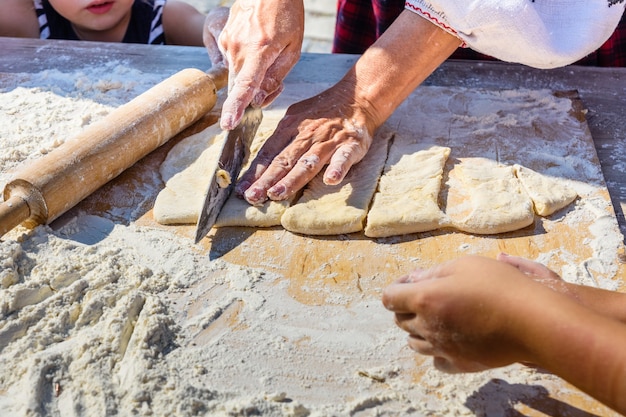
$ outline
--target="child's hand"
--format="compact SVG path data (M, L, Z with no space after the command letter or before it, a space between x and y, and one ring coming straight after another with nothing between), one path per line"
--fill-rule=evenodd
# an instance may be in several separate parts
M220 7L213 9L207 14L203 31L203 42L207 50L208 54L213 66L225 66L226 62L223 55L219 49L217 41L221 32L225 25L229 14L229 8L225 7Z
M417 270L386 288L383 294L383 303L386 308L394 312L397 325L409 333L409 346L421 354L434 356L434 365L444 372L473 372L533 359L525 346L525 336L536 323L540 323L542 299L560 295L546 287L537 284L516 267L506 263L480 257L465 257L425 270Z

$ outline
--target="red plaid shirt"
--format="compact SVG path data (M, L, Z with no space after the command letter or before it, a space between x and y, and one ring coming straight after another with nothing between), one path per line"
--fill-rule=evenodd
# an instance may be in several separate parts
M359 54L364 52L391 24L404 8L404 0L338 0L337 17L333 47L333 53L350 53ZM624 14L612 36L596 51L574 64L578 65L613 67L626 67L626 14ZM454 59L471 59L494 60L492 57L478 53L468 48L460 48L449 58Z

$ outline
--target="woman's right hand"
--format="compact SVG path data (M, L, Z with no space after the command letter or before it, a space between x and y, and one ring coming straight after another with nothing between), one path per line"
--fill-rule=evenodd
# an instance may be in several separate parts
M219 37L218 44L226 60L229 70L229 85L228 94L222 109L221 125L223 129L231 130L238 125L246 107L250 105L257 107L265 106L272 102L283 89L283 80L300 58L304 31L304 6L302 0L236 0L230 9L230 13L226 24Z

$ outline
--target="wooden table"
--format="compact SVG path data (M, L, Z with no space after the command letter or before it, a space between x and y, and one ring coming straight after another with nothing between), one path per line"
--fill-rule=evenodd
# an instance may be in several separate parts
M471 61L447 61L426 80L425 85L480 87L488 88L513 89L522 87L531 89L546 88L557 90L577 90L588 110L587 118L622 234L626 235L626 118L623 113L626 108L626 68L568 67L550 70L538 70L520 65L497 62ZM68 70L115 60L123 62L130 66L146 72L155 71L172 74L186 67L206 69L211 65L203 48L175 46L153 46L129 44L103 44L84 42L60 41L47 42L34 39L0 38L0 72L35 72L53 68ZM353 55L305 54L288 77L294 79L305 79L311 82L325 82L339 79L358 58Z
M530 89L577 90L588 111L587 118L622 235L626 233L626 118L622 115L626 106L626 68L599 68L571 67L553 70L538 70L516 65L497 62L451 61L445 63L426 81L426 85L505 89L526 88ZM185 68L207 69L210 64L206 53L202 48L59 41L44 41L29 39L0 38L0 73L33 73L49 69L57 69L67 72L89 66L104 65L114 60L147 73L173 74ZM317 281L312 279L306 283L310 288L323 289L318 292L322 299L326 291L354 291L354 282L362 293L373 293L379 289L385 279L392 279L406 267L406 259L412 259L413 250L418 243L403 241L393 247L394 262L374 262L382 264L377 275L352 268L350 259L341 264L325 266L333 253L341 253L349 243L358 253L369 251L375 243L358 238L348 242L341 239L320 239L317 243L320 249L306 253L304 260L296 257L280 272L291 280L290 294L297 299L315 303L324 300L312 300L311 296L298 293L298 288L302 287L301 278L316 268L322 270L328 278ZM351 55L305 54L290 74L287 81L318 82L334 82L342 76L358 57ZM223 238L218 252L228 261L237 247L246 247L250 250L261 251L258 244L273 231L258 230L253 233L243 232L231 240ZM559 401L568 401L583 415L595 415L581 410L596 410L593 404L566 397L555 399L548 397L538 399L534 409L555 409L548 415L559 415ZM384 279L368 282L361 280L361 276L376 276ZM525 236L520 235L515 244L512 240L509 245L526 244ZM149 169L158 169L155 161L148 161ZM430 250L443 252L436 245ZM297 244L302 243L300 238L295 238ZM205 248L213 255L213 248ZM500 250L509 250L506 245ZM283 246L277 245L279 252Z

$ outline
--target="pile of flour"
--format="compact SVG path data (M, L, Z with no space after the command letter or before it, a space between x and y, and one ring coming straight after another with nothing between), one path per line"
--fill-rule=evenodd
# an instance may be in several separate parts
M574 390L570 391L554 376L518 365L479 374L450 376L432 369L430 359L420 357L406 347L406 335L393 324L393 316L381 306L379 297L367 295L337 296L325 305L305 305L289 296L286 279L258 268L237 266L203 254L187 239L167 230L135 225L133 212L107 212L97 216L75 210L75 215L59 223L28 230L20 227L5 235L0 243L0 408L2 416L250 416L348 416L503 415L521 407L532 407L535 398L576 413L554 397L587 398ZM30 159L42 157L84 127L163 79L163 75L141 73L118 62L103 68L88 68L70 73L54 71L0 77L0 128L3 145L0 151L0 188L6 183L9 171ZM162 185L147 185L139 190L152 199Z

